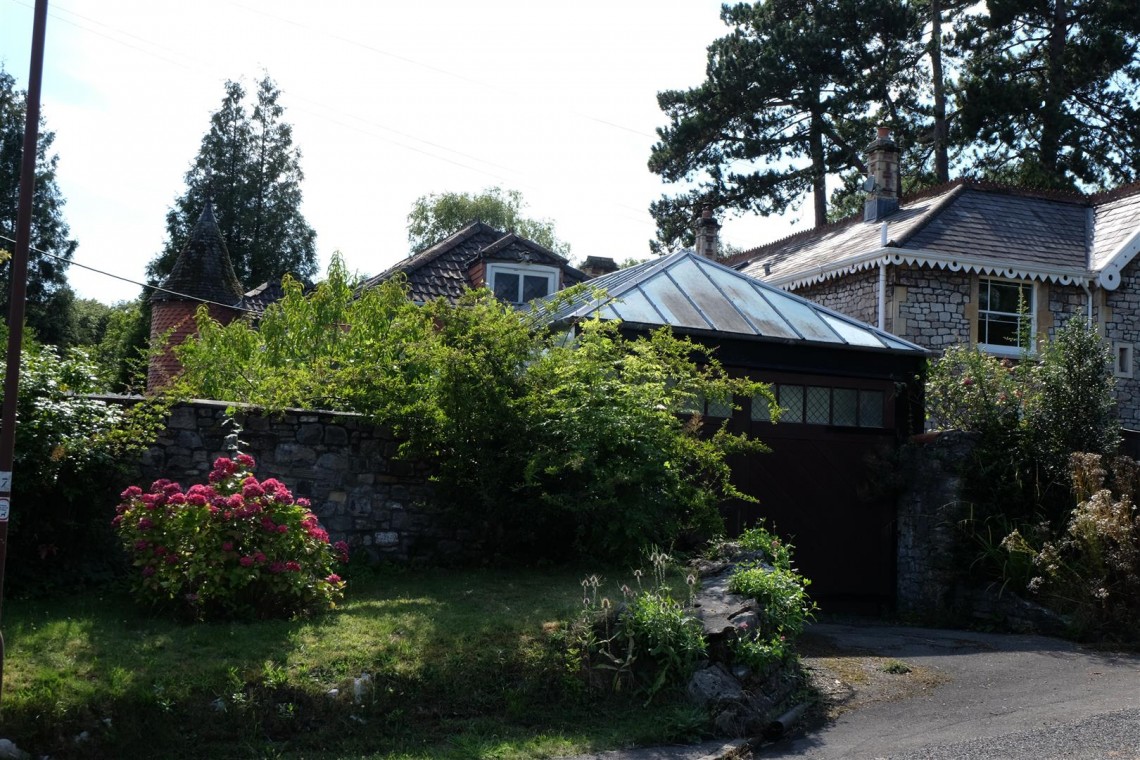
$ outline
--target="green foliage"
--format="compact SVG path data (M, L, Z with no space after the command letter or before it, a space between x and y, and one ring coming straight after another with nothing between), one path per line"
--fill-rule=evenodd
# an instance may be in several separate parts
M145 298L141 296L133 300L116 303L109 308L100 338L92 349L92 355L99 367L101 376L109 389L123 393L141 393L145 388L147 365L147 346L149 339L150 305Z
M630 685L643 689L650 700L663 689L685 683L700 660L704 658L707 647L703 634L703 625L687 606L696 583L695 576L688 575L687 582L689 598L677 600L665 579L672 559L665 553L655 550L649 554L652 571L652 585L642 587L643 571L635 571L638 589L622 586L623 603L616 609L608 598L598 598L599 578L593 575L582 581L584 609L578 628L578 646L584 657L584 665L595 672L611 673L610 686L616 691Z
M928 412L934 428L968 430L979 436L962 472L964 497L971 502L971 516L962 524L965 544L959 549L976 578L1022 587L1040 588L1048 579L1053 590L1049 603L1065 611L1075 609L1083 629L1105 626L1110 615L1100 601L1107 573L1098 560L1105 533L1120 532L1115 521L1132 508L1113 502L1109 491L1099 489L1105 478L1088 475L1096 466L1085 464L1082 475L1070 475L1070 460L1079 452L1096 460L1115 451L1121 438L1115 412L1110 357L1106 343L1083 320L1074 318L1057 330L1052 341L1042 345L1036 360L1026 355L1015 365L972 349L952 347L929 372L927 390ZM1097 483L1077 489L1083 503L1073 511L1070 477ZM1071 603L1080 582L1084 593L1092 593L1089 606ZM1066 564L1071 558L1078 570Z
M766 562L775 568L789 571L792 570L792 561L793 549L792 545L782 540L768 529L761 523L745 530L737 540L742 549L751 552L764 552Z
M952 346L930 370L927 386L928 419L934 429L957 429L977 433L980 437L966 472L966 494L975 502L976 518L983 523L994 515L1027 519L1042 511L1050 519L1058 519L1068 511L1067 461L1074 451L1112 453L1119 443L1119 426L1115 416L1110 358L1106 344L1083 320L1074 318L1057 330L1052 341L1043 343L1036 359L1026 356L1016 363L1000 360L977 349Z
M547 219L531 219L523 216L526 205L521 193L515 190L503 190L498 187L490 187L477 194L447 192L422 196L416 199L408 216L408 237L411 253L417 253L431 246L473 222L480 221L496 229L515 233L565 257L569 255L569 245L556 237L554 223Z
M132 558L134 594L142 603L167 608L191 619L287 617L334 607L346 584L332 571L339 551L341 561L347 561L347 546L340 542L335 551L305 499L295 499L285 486L273 478L260 483L252 474L255 463L249 455L239 454L233 459L223 457L216 460L207 485L196 485L184 492L178 484L165 480L156 481L147 494L135 485L124 491L113 522L123 545Z
M698 182L688 194L663 198L650 206L659 228L657 248L691 242L690 224L704 202L746 213L779 214L799 205L805 195L813 195L816 225L826 223L826 177L845 170L862 170L862 150L877 123L889 124L901 135L907 130L907 111L914 108L921 25L910 5L893 0L811 3L792 0L769 0L723 5L720 16L731 31L708 47L707 81L690 90L659 92L658 101L670 124L657 130L661 139L652 149L648 167L668 182ZM866 18L877 19L868 27Z
M69 309L75 296L66 285L66 270L77 246L76 240L69 239L70 231L63 215L64 200L56 181L57 157L50 152L56 135L45 129L42 117L37 146L35 182L28 267L26 323L42 342L55 344L68 342ZM0 248L14 246L24 136L27 114L25 93L16 89L14 78L0 66L0 238ZM0 313L7 314L10 288L9 266L0 269Z
M239 82L227 81L221 107L211 116L210 127L185 178L186 189L167 214L167 238L163 251L147 265L149 281L159 283L168 275L208 199L213 199L218 223L238 279L249 288L289 273L304 280L316 273L315 233L301 213L303 173L300 164L300 151L293 145L292 126L283 120L284 109L278 102L282 92L267 74L257 84L256 100L247 112L245 90Z
M54 347L29 344L22 354L17 413L9 567L9 578L19 593L50 584L82 582L109 573L109 537L100 526L105 524L104 507L113 495L101 493L99 485L111 483L122 470L128 454L149 445L163 423L164 402L160 398L124 407L88 397L102 389L97 367L80 348L62 353Z
M779 636L788 641L797 639L812 616L815 606L810 600L806 591L810 581L794 571L776 567L770 568L759 565L743 566L731 577L729 585L730 591L756 600L760 609L758 629L753 635L761 640Z
M420 307L410 302L400 280L357 292L338 259L326 279L310 296L288 280L284 300L268 308L257 330L241 320L222 327L199 312L199 338L177 349L184 368L181 394L250 403L273 409L298 406L360 412L408 437L401 453L436 464L438 502L490 550L525 559L559 559L573 552L621 559L653 542L667 545L680 538L694 540L721 530L715 503L725 496L740 496L728 478L726 455L762 446L682 413L693 396L728 398L763 392L758 384L727 377L720 365L698 346L664 332L637 339L624 338L614 325L592 322L581 325L572 345L536 325L534 316L511 308L485 291L468 292L457 307L441 300Z
M1140 465L1126 456L1110 460L1111 474L1105 470L1103 457L1093 454L1073 454L1071 460L1072 485L1078 504L1071 510L1067 523L1058 529L1045 525L1034 526L1024 531L1016 529L1004 539L1001 546L1013 556L1031 560L1034 573L1027 585L1029 590L1038 594L1052 607L1070 616L1074 630L1080 636L1116 637L1134 643L1140 636L1140 522L1134 500L1140 481Z
M1140 145L1140 102L1136 97L1140 80L1140 19L1134 0L1046 0L1031 2L987 2L988 13L966 15L958 26L957 39L965 54L965 65L960 75L958 130L971 149L979 173L997 179L1033 186L1069 189L1082 185L1103 188L1137 179L1137 150Z

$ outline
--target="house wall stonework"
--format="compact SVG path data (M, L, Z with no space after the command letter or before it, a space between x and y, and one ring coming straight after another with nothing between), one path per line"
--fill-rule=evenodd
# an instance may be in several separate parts
M373 560L407 561L414 559L441 561L458 557L471 548L467 534L446 528L434 504L428 466L395 458L400 441L389 432L356 415L292 411L276 416L238 409L231 417L240 425L241 450L257 460L256 477L279 479L297 496L310 499L313 510L333 540L346 540L354 551L365 550ZM145 486L163 476L186 486L206 482L214 458L227 455L225 439L232 431L227 404L208 400L175 405L169 416L166 430L141 456L131 481Z
M888 306L887 330L905 339L938 352L958 343L970 343L971 325L976 315L976 298L971 300L973 285L970 274L913 266L892 267L889 279L891 301Z
M1116 351L1122 345L1134 346L1136 350L1140 350L1140 262L1135 260L1122 270L1119 287L1113 291L1103 291L1103 306L1098 320L1103 327L1104 335ZM1129 429L1140 429L1140 373L1135 365L1136 357L1134 352L1132 367L1126 368L1131 370L1132 377L1117 376L1115 393L1122 426Z
M795 294L828 308L872 325L878 325L877 305L878 301L878 269L859 272L796 289Z

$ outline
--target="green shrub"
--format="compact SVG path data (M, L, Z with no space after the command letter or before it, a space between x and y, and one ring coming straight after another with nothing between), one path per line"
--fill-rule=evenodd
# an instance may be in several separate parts
M138 600L173 610L177 614L195 619L287 617L333 607L341 597L345 583L333 571L336 560L347 561L347 547L340 543L334 548L304 499L295 499L285 486L272 478L259 483L251 473L255 464L253 458L243 454L231 459L223 457L215 461L208 485L195 485L186 491L168 480L157 480L147 494L135 485L125 490L113 521L134 568L133 589Z
M740 545L744 550L753 552L762 551L765 555L767 562L776 568L791 571L792 567L793 548L791 544L783 541L776 535L768 530L762 522L745 530L737 540Z
M728 586L731 592L755 599L760 609L757 638L766 639L775 636L794 642L812 616L815 606L810 600L806 591L810 581L793 571L777 567L771 569L760 566L745 566L734 573Z
M114 537L106 527L115 493L120 487L132 453L152 443L164 422L166 405L162 399L153 399L125 407L89 397L101 390L98 367L82 349L61 350L28 342L22 354L17 413L12 506L7 564L10 590L19 595L112 578L115 571Z

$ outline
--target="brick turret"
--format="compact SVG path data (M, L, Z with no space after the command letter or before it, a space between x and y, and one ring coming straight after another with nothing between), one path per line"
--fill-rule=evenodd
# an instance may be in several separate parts
M238 308L243 296L243 288L237 277L214 215L212 204L208 201L185 246L179 254L171 273L161 285L163 289L154 292L150 299L152 310L150 337L152 347L163 346L163 352L151 356L148 367L147 390L151 393L166 384L182 369L172 349L196 333L194 315L199 305L205 302L211 318L223 324L230 322L240 313Z

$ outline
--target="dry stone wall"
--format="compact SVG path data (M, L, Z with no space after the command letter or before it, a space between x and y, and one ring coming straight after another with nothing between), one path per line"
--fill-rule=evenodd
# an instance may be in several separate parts
M232 431L231 417L240 427L241 450L256 458L258 479L277 478L296 494L311 500L313 509L333 540L346 540L355 551L363 550L375 560L408 561L418 559L437 562L460 558L472 548L464 532L447 528L445 520L434 504L428 466L396 458L399 441L386 429L375 426L360 416L325 412L290 411L276 415L238 409L232 416L223 402L197 401L177 405L171 410L166 430L140 458L136 480L145 485L163 476L187 486L205 481L215 457L227 455L226 438Z

